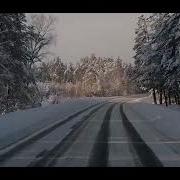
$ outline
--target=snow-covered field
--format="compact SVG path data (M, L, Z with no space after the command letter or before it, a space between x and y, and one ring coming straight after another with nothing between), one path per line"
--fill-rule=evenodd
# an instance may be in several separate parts
M74 99L68 98L69 99L65 99L59 104L49 104L46 106L14 112L3 115L0 116L0 148L2 148L23 138L45 127L58 120L62 120L71 115L85 108L103 101L103 98L96 99L94 98L78 98Z

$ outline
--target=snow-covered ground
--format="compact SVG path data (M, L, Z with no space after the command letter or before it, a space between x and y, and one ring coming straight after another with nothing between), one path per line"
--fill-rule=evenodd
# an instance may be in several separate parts
M43 107L47 106L51 104L61 104L66 102L70 102L78 98L73 97L75 98L67 97L63 97L55 95L50 95L48 99L44 99L41 103L41 104Z
M74 99L69 98L62 100L61 104L49 104L46 106L30 109L13 112L3 115L0 116L0 148L2 148L23 138L45 127L58 120L62 120L71 115L77 112L94 104L96 104L103 101L103 98L78 98Z
M160 132L165 135L171 139L180 139L180 107L177 105L171 105L167 107L164 105L154 105L151 98L149 97L144 97L146 98L141 98L131 101L130 101L124 105L124 110L129 120L136 121L140 121L142 120L149 123Z
M165 107L165 105L154 105L151 100L148 96L147 98L143 98L132 101L130 101L124 105L124 111L128 119L141 137L144 141L154 153L158 159L162 162L163 166L172 167L176 166L180 167L180 114L179 107L176 105Z
M179 142L180 138L180 109L178 105L173 105L166 107L163 105L154 105L151 98L143 96L139 98L110 97L102 98L93 97L89 98L88 97L78 98L66 98L62 99L60 104L49 104L46 106L14 112L3 115L0 116L0 149L5 147L40 130L58 121L61 121L73 114L81 110L106 100L113 99L113 102L118 102L129 101L122 106L127 117L144 140L149 143L153 150L163 158L167 153L166 157L170 157L169 152L171 152L172 158L176 158L172 150L173 149L169 150L170 146L165 145L164 142L169 143ZM163 143L163 145L158 147L152 143ZM177 146L176 148L174 144L173 147L177 152ZM180 151L178 150L178 151L180 155Z

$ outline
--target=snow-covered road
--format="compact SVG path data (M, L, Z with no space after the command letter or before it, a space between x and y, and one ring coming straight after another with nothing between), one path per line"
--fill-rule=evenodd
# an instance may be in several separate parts
M3 131L0 131L0 166L51 166L71 167L78 166L125 166L129 167L140 166L180 166L180 137L178 120L180 116L180 111L176 111L169 108L163 107L149 103L146 98L126 97L114 97L110 98L82 98L56 105L52 105L40 108L26 110L26 111L10 113L0 118L0 127Z
M128 102L124 106L124 112L131 123L138 133L139 133L146 143L156 155L161 162L162 162L163 166L180 166L180 109L176 108L168 107L161 105L156 105L152 104L148 96L147 98L137 100Z
M47 106L38 108L28 109L26 110L9 113L5 115L0 116L0 149L1 149L21 139L26 137L39 130L57 121L61 121L71 115L83 109L104 101L103 98L93 99L95 98L78 98L80 99L75 99L64 102L66 103L58 104L51 104Z

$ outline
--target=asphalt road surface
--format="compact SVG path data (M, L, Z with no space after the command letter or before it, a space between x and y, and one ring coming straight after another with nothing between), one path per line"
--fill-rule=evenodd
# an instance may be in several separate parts
M0 166L3 167L76 167L136 167L147 166L160 167L163 165L139 135L125 115L122 108L123 103L127 101L127 98L112 98L103 103L95 105L88 109L69 118L62 123L42 133L35 138L30 139L22 145L12 151L11 152L0 157Z

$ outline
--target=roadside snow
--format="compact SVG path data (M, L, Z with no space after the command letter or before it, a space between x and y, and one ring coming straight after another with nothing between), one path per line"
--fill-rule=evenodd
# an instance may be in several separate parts
M172 105L167 107L170 109L176 111L180 111L180 106L175 104Z
M43 100L41 103L42 107L43 107L53 104L59 104L62 103L60 104L67 102L69 102L75 99L76 99L78 98L64 97L63 97L55 95L50 95L48 99Z
M161 104L160 106L160 104L154 105L156 106L165 108L166 110L169 109L176 111L180 111L180 105L173 104L169 105L166 107L165 103ZM137 102L141 102L150 104L154 104L153 100L151 96L146 96L148 97L139 98L133 101Z

